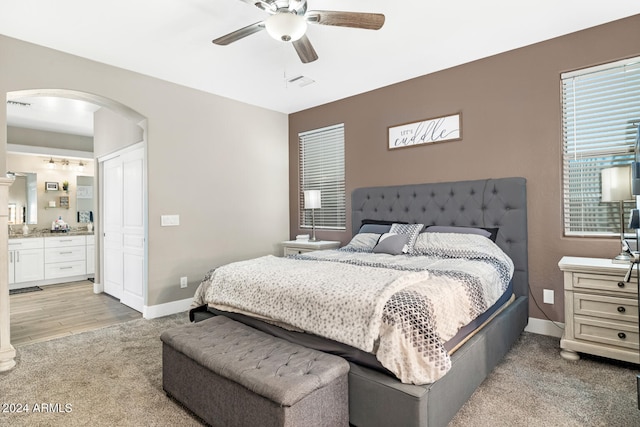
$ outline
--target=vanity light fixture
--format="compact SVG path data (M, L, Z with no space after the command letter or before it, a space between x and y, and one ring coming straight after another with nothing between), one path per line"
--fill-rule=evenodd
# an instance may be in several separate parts
M60 165L62 170L66 170L84 172L86 165L85 161L79 160L76 166L75 162L67 160L68 159L54 160L52 157L48 160L43 160L46 162L48 169L55 169L58 163Z

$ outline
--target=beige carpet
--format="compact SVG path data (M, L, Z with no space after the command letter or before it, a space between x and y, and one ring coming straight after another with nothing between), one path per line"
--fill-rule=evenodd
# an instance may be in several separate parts
M188 322L186 313L148 321L143 319L55 340L18 347L17 367L0 375L0 426L197 426L201 423L162 392L160 335L165 329ZM640 426L640 412L637 408L635 385L636 367L610 363L593 358L570 363L559 357L558 339L525 333L505 359L481 386L453 420L451 426ZM15 412L21 405L28 405L28 412Z

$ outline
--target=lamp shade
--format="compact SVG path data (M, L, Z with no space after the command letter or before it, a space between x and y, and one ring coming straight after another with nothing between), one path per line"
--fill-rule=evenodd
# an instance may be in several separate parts
M631 170L630 166L621 166L619 167L615 167L602 169L601 174L601 200L604 202L617 202L629 200L633 200L633 197L631 189Z
M317 209L321 208L321 190L305 190L304 193L304 209Z
M290 12L278 12L268 18L265 22L265 27L269 35L275 39L286 42L299 40L305 33L307 28L307 22L303 17Z

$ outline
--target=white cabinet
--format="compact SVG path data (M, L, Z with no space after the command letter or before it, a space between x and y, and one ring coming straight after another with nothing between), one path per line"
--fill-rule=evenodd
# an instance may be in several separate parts
M71 280L82 280L95 273L95 239L93 235L86 235L48 234L43 237L13 238L8 240L8 258L9 282L11 290L23 287L61 283Z
M638 285L635 268L630 281L625 281L624 277L629 267L629 264L615 264L609 259L563 257L558 265L564 274L565 328L560 344L562 357L569 360L578 360L581 352L639 364L638 303L637 299Z
M44 259L43 238L20 238L18 239L9 239L8 246L9 251L8 255L9 271L9 285L27 282L42 280L44 279ZM16 288L20 286L11 286L11 288Z
M45 280L86 275L87 268L86 259L86 236L57 236L44 238L45 247L44 262L44 276Z
M95 239L94 235L87 235L86 238L86 275L95 275Z

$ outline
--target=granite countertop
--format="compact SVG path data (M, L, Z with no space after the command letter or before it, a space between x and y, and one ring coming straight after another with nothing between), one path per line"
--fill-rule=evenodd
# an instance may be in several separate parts
M24 238L49 237L72 236L94 235L93 231L90 232L85 229L72 229L66 232L51 232L51 230L43 229L30 230L29 235L23 235L22 230L18 231L11 231L9 234L9 239Z

